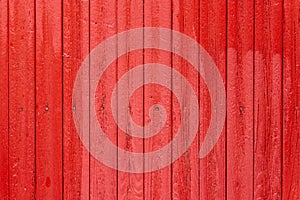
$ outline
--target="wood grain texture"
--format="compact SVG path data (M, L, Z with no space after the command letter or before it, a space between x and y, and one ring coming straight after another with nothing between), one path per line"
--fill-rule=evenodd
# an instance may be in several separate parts
M83 60L89 53L89 1L80 1L64 0L63 3L63 194L64 199L89 199L89 155L88 150L82 144L77 134L73 119L72 112L83 108L76 108L77 105L72 105L72 95L75 78L78 70Z
M108 199L210 199L274 199L293 200L300 199L300 123L299 119L300 87L300 0L162 0L51 0L0 0L0 199ZM172 140L181 124L185 133L189 133L188 127L191 120L183 120L182 109L188 110L191 96L183 84L187 79L199 100L200 110L200 121L198 133L190 148L175 162L160 170L147 173L127 173L111 169L89 154L89 145L83 146L74 124L73 113L83 109L71 101L75 79L82 62L96 46L114 34L141 27L156 27L176 30L199 42L215 61L227 90L227 119L221 136L213 150L203 159L199 159L198 154L211 120L211 98L206 84L193 66L181 57L170 52L151 49L143 49L125 53L113 62L103 74L98 84L95 96L95 105L90 105L90 109L95 109L99 124L113 144L126 151L144 153L160 149ZM147 84L137 89L132 96L128 93L130 116L137 125L144 126L151 122L150 110L154 104L162 104L168 116L161 132L150 138L144 139L131 136L133 130L126 113L117 112L117 121L113 118L112 109L117 109L125 100L118 96L118 105L111 105L112 92L118 80L133 68L148 63L159 63L172 68L172 76L165 78L173 89L175 85L174 73L179 72L183 77L176 83L181 86L180 95L184 97L182 106L171 90L157 84ZM126 84L117 86L117 92L131 89L137 76L130 71ZM151 77L164 76L155 70L149 70L144 70L138 77ZM116 125L120 120L128 124L124 132ZM118 41L118 45L126 45L130 41ZM152 120L162 121L158 114ZM90 119L81 117L80 122L86 122ZM80 81L90 81L96 77L90 74L90 79ZM107 53L119 53L107 48ZM119 163L128 159L118 157ZM118 151L110 153L120 156ZM128 162L131 168L137 167ZM79 93L81 98L86 93ZM182 137L183 142L188 138Z
M299 168L300 162L300 119L299 115L300 93L300 52L299 48L300 44L300 1L286 0L284 3L284 45L283 89L283 140L283 160L282 167L283 165L282 190L282 199L295 199L299 198L300 190L300 172Z
M13 0L9 2L9 114L9 143L10 147L9 152L9 181L10 199L33 199L35 195L35 9L34 1L27 1Z
M8 160L9 152L9 124L8 120L9 114L9 108L8 103L9 99L8 95L9 95L9 75L8 52L8 29L9 31L8 22L8 0L0 0L0 7L3 9L0 13L0 136L1 134L0 141L0 174L0 198L5 200L9 200L9 164Z
M57 0L53 1L37 1L36 4L36 85L36 164L36 198L41 199L62 199L62 166L62 93L62 8L56 5L62 5L61 0Z
M137 0L124 0L118 1L117 8L117 30L119 33L130 29L143 27L143 1ZM119 171L118 174L118 199L143 199L144 195L144 174L127 173ZM144 148L144 144L143 139L138 139L129 135L132 133L132 129L129 124L126 128L126 133L118 129L118 146L123 149L127 151L136 152L143 152ZM143 64L143 51L135 51L130 53L128 52L123 56L118 59L118 79L119 79L132 68L137 66ZM130 99L130 103L128 110L132 118L137 120L135 122L140 125L143 125L144 120L143 105L143 98L137 98L131 97L129 93L126 99ZM127 80L127 84L117 88L117 91L122 90L128 91L132 86L130 81L135 79L134 78L133 74L129 72L129 77ZM118 121L124 120L124 113L118 112ZM119 41L121 45L126 45L127 41ZM118 102L122 102L124 100L118 97ZM139 91L140 97L143 93L143 91ZM135 167L129 163L130 167ZM139 76L143 76L142 72Z
M144 152L150 152L161 148L170 141L172 132L171 121L172 110L171 109L171 98L172 92L162 86L154 85L144 85L144 121L145 125L149 124L150 122L149 114L152 106L156 104L163 105L168 117L163 129L156 136L144 140ZM171 177L171 167L169 166L154 172L144 174L144 199L170 199L172 186ZM163 27L167 28L171 26L171 1L144 0L144 27ZM167 52L162 52L158 50L144 50L144 64L153 63L160 63L171 67L171 53ZM160 115L154 115L153 120L158 121L162 121L162 120ZM154 77L158 75L155 70L151 70L149 76ZM171 159L170 157L161 159ZM155 162L160 162L160 160L156 160ZM147 74L144 71L144 76ZM153 43L156 42L154 38ZM170 83L169 87L171 87L171 81Z
M254 79L255 83L254 112L255 125L254 146L254 199L281 199L281 181L282 131L282 2L281 0L273 0L269 1L261 0L255 0L255 75Z
M172 164L172 199L198 199L199 195L199 164L198 160L199 146L199 131L191 146L177 161ZM175 101L177 97L172 98L172 111L173 115L172 120L172 132L173 139L177 133L179 124L180 124L183 132L189 132L189 123L195 123L187 119L183 119L183 111L187 116L191 115L188 111L192 105L189 100L193 94L188 94L184 84L184 78L193 86L194 94L199 98L199 74L193 68L198 66L193 66L179 56L172 54L172 62L173 74L175 69L177 71L184 77L181 78L180 83L176 83L172 82L172 87L176 84L182 85L179 97L183 97L181 106L176 105ZM172 2L172 29L180 32L199 42L199 2L197 1L176 0ZM173 152L177 151L176 147L173 148ZM187 140L187 138L180 138L183 140ZM184 43L181 48L184 50ZM193 53L200 53L198 52L190 52ZM177 119L181 118L181 120Z
M202 46L210 55L215 62L219 70L226 89L226 2L221 0L208 1L200 0L200 43ZM204 159L200 160L200 199L226 199L226 143L226 128L224 125L223 131L214 149ZM201 140L202 142L210 122L211 108L210 97L205 84L202 80L200 83L200 126Z
M90 45L91 51L99 44L117 32L117 1L113 0L90 0ZM111 108L111 94L117 79L117 64L115 63L109 66L109 73L105 73L101 78L98 88L98 92L96 96L96 105L90 105L91 110L96 106L98 119L104 132L111 137L109 137L113 143L117 144L117 127L112 119L108 114ZM117 177L117 171L107 167L90 155L90 199L117 199L118 186ZM93 66L93 60L91 60L89 65ZM116 108L117 104L112 106ZM110 152L113 153L117 154L117 152Z
M253 199L253 131L254 127L253 122L254 76L254 1L247 0L243 1L238 0L236 1L228 1L227 43L228 47L227 52L227 199Z

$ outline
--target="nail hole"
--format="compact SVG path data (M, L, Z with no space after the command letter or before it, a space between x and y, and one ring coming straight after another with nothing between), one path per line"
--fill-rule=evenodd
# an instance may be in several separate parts
M239 109L240 111L240 115L243 115L243 107L241 105Z

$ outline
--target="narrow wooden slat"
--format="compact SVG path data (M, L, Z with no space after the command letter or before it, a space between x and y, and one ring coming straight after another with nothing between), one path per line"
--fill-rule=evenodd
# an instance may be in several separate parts
M295 199L299 198L300 192L300 172L299 168L300 162L300 118L299 114L300 94L300 83L299 79L300 75L300 52L299 48L300 44L300 1L286 0L284 2L284 69L283 73L284 89L283 87L284 97L283 103L284 107L283 109L284 115L283 122L284 127L283 138L283 164L282 195L282 199Z
M137 0L122 0L118 1L117 8L117 28L119 33L130 29L143 27L143 1ZM143 199L144 193L144 174L127 173L119 171L118 174L118 199ZM129 135L132 133L132 128L128 126L125 133L118 128L118 146L123 149L127 151L136 152L142 153L144 148L142 139L138 139ZM128 53L122 57L118 61L118 79L132 68L138 65L143 64L143 51L136 51L131 53ZM143 98L130 97L128 93L127 98L130 98L130 105L128 109L130 114L132 118L137 120L136 123L142 126L143 124ZM129 72L128 84L118 87L117 91L122 90L128 91L128 89L132 87L131 82L135 77ZM130 120L124 118L125 113L120 113L118 110L118 117L117 121L124 120ZM119 45L123 45L127 43L127 41L118 41ZM118 102L125 101L118 97ZM139 95L143 94L142 91L137 91ZM117 158L123 160L127 158L119 158ZM142 72L139 76L143 76Z
M117 5L116 0L90 0L90 44L91 50L112 35L116 34L117 28L117 19L116 15ZM111 140L115 145L117 141L117 131L116 124L112 118L111 113L111 94L116 83L117 68L117 64L115 63L111 65L110 64L108 72L101 77L96 78L101 78L95 98L96 98L96 105L90 105L91 110L96 106L97 115L103 131ZM98 161L94 157L90 156L90 199L117 199L117 170L109 168ZM96 67L93 64L94 60L90 60L90 66ZM108 50L106 54L112 54L115 53ZM111 154L115 154L118 152L111 152ZM118 105L112 105L114 108Z
M9 140L8 142L9 132L8 117L9 113L8 104L8 96L9 92L8 87L8 78L9 74L8 61L8 0L1 0L0 3L1 10L0 15L0 73L0 131L0 136L1 134L0 143L0 175L0 198L5 200L9 200L9 167L8 163L9 163L8 157L9 151Z
M228 15L227 40L228 44L227 61L227 132L227 199L252 199L253 195L253 115L253 100L254 96L253 87L254 69L253 65L254 53L254 1L247 0L243 1L235 0L237 1L228 1Z
M172 105L171 98L171 91L161 86L154 84L144 85L144 108L145 126L149 124L150 120L157 121L162 121L161 116L155 114L151 120L149 114L156 103L164 107L168 116L165 124L163 125L163 129L156 135L150 138L144 140L144 152L146 153L155 151L160 149L167 144L171 139L171 109ZM169 166L159 170L149 173L145 173L144 178L145 178L144 183L144 199L171 199L171 167ZM144 26L148 27L171 28L171 1L145 0L144 3ZM144 64L155 63L159 63L171 67L171 52L162 52L158 50L144 50ZM144 76L148 76L152 77L163 76L155 70L148 70L144 72ZM167 157L163 157L162 159L171 159L171 156ZM159 40L153 38L153 44ZM172 77L164 77L170 80ZM169 81L169 87L171 87L171 81ZM159 159L153 162L161 162ZM171 40L170 43L171 48Z
M83 60L89 54L89 1L80 1L64 0L63 3L63 193L64 199L89 199L89 155L88 150L82 144L79 138L74 124L72 112L76 112L76 110L80 110L79 105L72 105L72 97L73 87L77 72Z
M10 199L33 199L35 195L35 12L35 6L33 1L25 0L26 1L14 0L9 1L9 88L9 143L10 147L9 152L9 179Z
M189 130L189 124L194 123L191 118L187 119L183 119L183 112L187 117L191 114L186 112L192 107L196 105L191 105L191 95L196 95L199 99L199 73L194 68L199 66L193 66L183 59L173 54L172 58L173 72L178 71L182 76L179 83L175 83L176 79L173 79L172 85L178 84L181 85L181 92L179 96L183 97L181 106L174 104L178 99L173 98L172 105L172 114L173 112L172 125L173 136L174 138L180 124L183 131L189 134L195 130ZM198 199L199 193L199 164L198 160L199 146L199 131L191 146L172 166L172 199ZM173 30L179 31L184 34L199 42L199 1L175 0L177 1L173 1L172 14L172 26ZM184 87L184 78L188 81L194 90L194 94L190 94L186 92L187 90L185 85ZM200 52L188 52L191 54L197 54ZM182 138L183 140L187 140L189 138ZM177 150L175 146L173 153ZM185 49L183 45L181 49Z
M208 1L200 0L200 43L207 51L215 62L219 70L226 89L226 2L221 0ZM225 134L226 127L224 124L224 128L219 139L214 148L204 159L200 160L200 199L226 199L226 166L225 161L226 157ZM201 113L200 118L200 140L202 142L210 123L211 107L210 97L206 86L201 78L200 87L200 109Z
M36 178L36 198L41 199L62 199L62 15L61 0L57 0L53 1L37 1L36 4L36 85Z
M255 75L254 79L255 83L254 112L255 127L254 144L254 199L281 199L281 172L282 140L282 4L283 0L273 0L269 1L261 0L255 0Z

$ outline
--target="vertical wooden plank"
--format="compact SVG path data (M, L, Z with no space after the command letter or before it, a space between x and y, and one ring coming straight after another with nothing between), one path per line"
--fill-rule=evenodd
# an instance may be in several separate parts
M91 50L109 37L116 34L117 29L117 15L116 17L117 5L116 0L90 0L90 44ZM109 114L111 110L111 94L116 83L117 68L117 64L115 63L111 65L110 64L108 72L103 75L100 80L96 96L96 105L89 105L91 109L96 106L98 119L105 134L107 134L111 141L116 144L117 140L117 129L115 123ZM117 171L107 167L90 155L90 199L117 199ZM90 65L93 66L93 60L90 60ZM114 53L109 51L106 53ZM112 105L114 108L117 105ZM117 152L111 152L112 154Z
M281 177L282 135L282 4L283 0L273 0L269 1L263 0L255 0L255 81L255 92L254 117L255 121L254 150L254 199L281 199Z
M9 143L10 147L9 154L9 177L10 199L34 199L35 195L35 8L34 1L24 0L26 1L13 0L9 2L9 88Z
M143 27L143 1L137 0L122 0L118 1L117 8L118 8L117 13L117 26L118 32L121 32L135 28ZM144 193L144 174L126 173L118 171L118 199L143 199ZM123 149L127 151L143 153L143 140L132 137L130 134L132 132L132 128L128 126L125 133L119 129L118 134L118 146ZM129 53L118 59L118 80L133 67L143 64L143 51L137 51ZM129 93L127 98L131 99L129 108L128 109L133 119L137 119L136 123L143 126L143 98L138 98L130 97ZM135 77L129 72L128 84L118 88L117 90L123 90L128 91L132 86L130 83ZM124 113L118 113L118 121L124 120ZM119 41L119 43L124 45L128 41ZM118 102L122 102L124 99L118 98ZM118 158L119 160L125 158ZM144 76L141 73L140 76Z
M199 164L198 160L199 146L199 132L194 139L193 143L186 153L183 154L172 166L172 199L198 199L199 195ZM193 94L187 94L183 79L186 79L193 87L194 92L198 97L199 89L199 79L200 75L195 71L194 67L185 60L180 57L173 54L172 59L172 65L173 69L179 72L183 76L180 81L180 83L173 83L177 80L173 80L172 85L177 84L181 85L181 94L178 94L183 97L181 108L175 104L176 97L172 98L172 111L173 115L172 122L172 126L173 138L176 133L176 125L177 127L179 122L183 131L188 132L192 130L187 129L190 123L189 119L183 120L183 112L186 112L192 106L189 100ZM187 35L199 43L199 1L177 0L172 2L172 29ZM178 120L180 117L175 115L181 114L181 120ZM183 140L187 140L187 138L182 138ZM200 52L192 52L196 54ZM187 112L187 116L190 116ZM176 149L172 150L176 152Z
M154 105L158 104L164 107L168 116L163 129L156 135L150 138L144 139L144 152L152 152L161 148L171 140L172 130L171 124L172 106L171 96L172 92L162 86L154 84L144 85L144 126L148 125L151 121L162 121L161 116L155 114L151 120L149 114ZM148 173L145 173L144 178L144 199L171 199L171 167L169 166L160 170ZM171 28L171 1L145 0L144 3L144 26L148 27ZM144 64L153 63L159 63L171 67L171 52L162 52L158 50L144 50ZM156 70L148 70L143 73L149 77L162 76ZM152 42L158 42L154 38ZM169 87L171 87L171 81L169 81ZM164 159L171 159L171 155L169 158L161 158ZM171 79L171 77L166 77L167 79ZM170 42L170 48L171 46L171 41L167 41ZM154 129L149 131L154 132ZM159 163L159 160L155 161Z
M81 1L64 0L63 3L63 179L64 177L63 184L64 199L89 199L89 154L87 149L82 144L78 136L73 120L72 112L81 109L76 107L76 105L72 105L72 92L75 79L78 70L83 60L89 54L89 0Z
M36 178L36 198L41 199L62 199L62 6L61 0L48 1L44 0L36 2Z
M200 0L200 43L202 46L210 55L215 62L223 79L226 88L226 10L226 1L218 0L209 1L207 0ZM224 124L224 128L219 140L212 151L204 159L200 160L200 199L226 199L226 166L225 161L226 157L225 132L226 128ZM211 107L210 96L204 83L201 79L200 84L200 109L201 113L200 118L200 140L202 142L209 125L211 112L210 105Z
M227 42L228 46L227 59L227 199L252 199L253 195L253 131L254 127L253 122L253 101L254 95L253 87L254 69L253 65L254 53L254 1L245 0L245 1L236 0L232 1L228 1L228 13Z
M300 172L299 168L300 162L300 137L299 133L300 127L299 106L300 102L300 83L299 79L300 75L300 52L299 48L300 44L300 1L285 0L284 3L284 69L283 73L284 75L283 79L284 83L284 98L283 103L284 107L283 111L284 115L283 121L284 125L283 136L283 166L282 195L282 199L300 199Z
M0 3L1 10L0 15L0 73L0 131L0 136L1 134L0 143L1 148L0 151L0 198L5 200L9 199L9 182L8 184L9 178L9 167L8 163L9 163L8 157L9 151L9 143L8 138L9 134L8 121L9 110L8 109L8 86L9 67L8 60L8 0L1 0Z

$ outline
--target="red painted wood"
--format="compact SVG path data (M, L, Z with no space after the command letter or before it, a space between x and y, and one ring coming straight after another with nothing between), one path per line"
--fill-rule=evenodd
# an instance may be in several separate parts
M154 85L146 85L144 88L144 120L146 125L150 122L149 113L152 106L156 104L163 105L166 110L168 117L163 129L156 136L144 140L144 152L149 152L157 150L161 148L171 140L172 131L171 124L171 116L172 112L171 107L172 104L171 99L172 92L162 86ZM172 186L171 177L171 167L169 166L154 172L144 174L144 187L145 199L170 199ZM145 0L144 3L144 27L162 27L167 28L171 27L171 1ZM157 50L145 50L144 59L144 64L153 63L160 63L171 67L171 53ZM152 70L150 74L153 78L158 75L156 71ZM154 120L161 121L159 114L152 119ZM172 159L170 158L162 158L165 159ZM160 162L158 159L156 162ZM171 87L170 83L169 87Z
M198 133L189 149L181 158L172 164L172 199L198 199L199 193L199 164L198 160L199 146L199 134ZM194 39L195 41L199 41L199 2L195 1L177 0L172 2L172 29L183 33ZM199 74L193 69L194 67L181 58L173 54L172 59L172 64L173 70L176 70L185 77L182 78L185 79L193 86L194 92L198 97L199 93ZM183 108L188 110L190 106L189 99L191 98L186 92L186 88L182 85L181 92L179 95L183 96L183 103L181 107L175 104L176 97L173 98L172 107L173 119L172 121L173 133L174 138L177 131L176 129L181 123L183 131L188 131L188 123L194 123L187 120L177 120L180 118L179 113L182 117ZM184 80L181 80L182 84L183 85ZM173 151L177 150L175 147ZM184 140L187 138L181 138Z
M9 88L8 81L9 72L8 57L8 28L9 30L8 23L8 1L4 0L1 0L0 3L1 10L0 15L0 133L1 137L0 138L0 171L0 198L5 200L9 200L9 164L8 160L9 148L9 139L8 141L9 133L9 127L8 118L9 114L8 103L9 99L8 98L9 91L8 86Z
M82 61L89 54L89 1L74 1L64 0L63 3L63 195L64 199L89 199L89 154L87 149L82 144L77 134L73 120L72 111L80 110L79 105L72 105L72 98L73 86L76 75Z
M68 0L40 1L0 0L0 154L0 199L186 199L299 199L300 189L299 102L300 50L299 52L300 8L299 1L284 0L226 1L217 0L209 1L203 0L197 1L179 0L169 1L147 0L123 0L119 1L97 0L75 1ZM163 130L157 135L149 139L140 139L129 136L131 128L125 133L118 128L111 115L111 92L119 78L133 68L144 63L157 62L168 66L179 72L188 80L199 97L200 103L200 126L198 135L189 150L179 159L162 170L144 174L126 173L109 168L90 155L79 139L73 120L73 113L81 109L79 105L72 105L73 84L79 68L83 60L95 46L116 33L143 26L170 28L181 32L200 42L216 62L227 89L227 124L217 144L209 155L201 161L198 157L198 152L210 122L211 106L208 90L203 80L190 64L180 57L170 53L157 50L144 50L128 52L113 63L104 74L98 86L95 106L100 124L113 143L126 150L139 153L156 150L167 144L174 136L180 122L185 128L189 121L181 121L181 110L175 96L167 89L157 85L146 85L138 89L130 99L129 109L133 120L141 126L149 123L149 109L153 104L160 103L165 107L169 117ZM188 106L190 96L186 94L183 86L181 93L185 97L184 106ZM133 85L129 84L120 86L119 90L126 90ZM118 113L118 120L123 120L124 113ZM136 78L130 73L128 82ZM158 75L156 71L150 71L153 77ZM121 104L124 99L117 99Z
M35 17L34 2L25 0L26 1L13 0L9 2L9 146L9 181L10 199L33 199L35 195Z
M298 1L286 0L288 1L284 1L284 42L284 53L283 90L283 106L284 104L283 113L284 111L283 122L283 156L282 199L295 199L299 198L300 190L300 186L299 182L300 178L300 171L299 167L300 163L300 139L299 135L300 125L299 109L300 99L300 84L299 80L300 74L300 52L299 48L300 44L300 2Z
M54 1L40 1L36 2L36 30L36 155L36 198L41 199L62 199L62 168L62 102L62 7L56 5L62 5L60 0L56 0Z
M253 105L254 91L253 87L254 81L254 68L253 64L254 54L254 1L245 0L245 1L235 0L237 1L228 1L228 12L227 43L228 47L227 54L227 199L253 199L253 132L254 128L253 121Z
M90 0L90 45L91 49L95 48L100 43L117 32L117 7L116 1ZM117 199L117 171L107 167L90 155L90 199ZM109 74L102 76L101 81L98 88L101 93L97 93L96 100L98 119L102 125L102 128L105 133L112 136L112 142L117 143L117 128L108 114L111 109L111 100L110 96L117 79L117 66L115 62L114 64L110 66ZM95 105L91 105L92 110ZM118 152L110 152L113 154ZM118 105L112 105L115 107ZM112 84L109 82L112 81Z
M254 93L255 91L254 114L255 123L254 148L254 199L281 199L281 181L282 133L282 0L276 0L266 1L262 0L255 0L255 75L254 80L255 84Z
M143 27L143 1L137 0L124 0L118 1L117 8L117 29L118 33L135 28ZM118 199L143 199L144 195L144 175L142 174L127 173L119 171L118 174ZM118 59L118 80L133 67L143 64L143 51L135 51L137 52L127 53L122 57ZM132 129L128 125L126 134L118 128L118 146L122 148L127 151L138 152L143 152L144 147L142 139L138 139L131 137L128 133L132 133ZM143 125L143 98L134 98L134 96L131 98L128 93L128 98L130 98L130 107L128 108L132 118L137 119L135 122L140 125ZM134 79L133 75L129 73L128 84L118 88L117 91L122 90L127 90L131 87L130 80ZM118 120L124 120L124 114L118 112ZM122 99L118 99L119 103L123 101ZM122 41L120 42L126 43L126 41ZM138 75L143 77L143 74ZM139 93L140 95L143 93Z
M208 52L214 60L218 68L223 79L224 84L226 87L226 2L221 0L211 1L200 0L200 43ZM226 127L224 126L222 134L213 150L208 155L208 156L200 161L200 199L226 199L226 142L226 132L225 134ZM200 85L200 134L201 140L202 142L210 122L211 108L210 97L205 84L201 80Z

